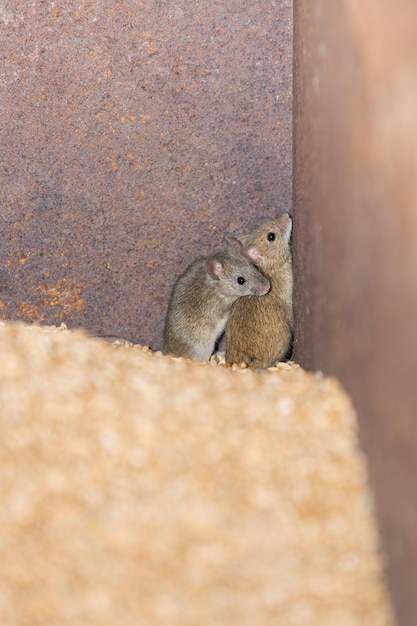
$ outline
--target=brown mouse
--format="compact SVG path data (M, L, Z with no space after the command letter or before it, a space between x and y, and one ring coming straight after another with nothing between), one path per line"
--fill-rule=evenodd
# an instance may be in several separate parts
M217 338L224 331L233 303L241 296L253 295L260 296L266 294L270 287L270 282L252 262L248 256L243 256L239 253L243 246L236 239L233 244L229 241L229 249L206 258L201 258L192 263L178 279L173 288L169 303L164 332L163 353L205 361L209 360L213 352ZM261 255L260 250L255 253Z
M293 326L292 291L293 287L292 264L290 241L292 221L287 213L284 213L265 223L248 235L239 238L244 245L241 252L260 267L271 283L270 291L262 298L250 296L240 299L234 303L226 329L226 363L244 363L252 368L264 368L272 366L287 355L292 338Z

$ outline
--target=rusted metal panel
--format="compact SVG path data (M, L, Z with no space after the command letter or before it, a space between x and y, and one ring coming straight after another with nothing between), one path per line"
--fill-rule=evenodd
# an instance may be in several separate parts
M417 347L417 115L417 48L415 42L417 6L413 0L356 2L325 0L297 0L295 7L295 87L294 248L296 336L294 357L304 365L338 375L354 398L360 417L362 442L368 455L384 545L389 558L388 573L400 626L414 626L417 613L416 581L417 577L417 397L415 379Z
M42 323L67 323L70 327L81 326L93 333L118 335L158 348L161 342L166 305L174 279L194 257L218 248L226 231L242 232L257 214L270 214L291 204L292 148L292 1L212 2L178 0L174 2L86 0L75 3L3 1L0 12L1 69L0 74L0 158L1 272L0 313L2 317Z

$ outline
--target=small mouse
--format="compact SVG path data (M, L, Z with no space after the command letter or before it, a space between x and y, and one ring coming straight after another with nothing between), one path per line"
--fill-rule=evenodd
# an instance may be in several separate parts
M292 295L293 287L292 260L290 248L290 239L292 227L292 221L288 213L284 213L265 223L248 235L239 238L243 245L241 253L256 264L270 280L270 291L262 298L250 296L237 300L233 305L226 330L226 364L244 363L253 369L270 367L287 355L291 343L293 330L293 316Z
M193 262L177 280L173 288L169 303L164 332L163 353L204 361L208 361L213 353L216 341L224 330L233 304L240 296L264 296L270 288L270 282L248 257L240 254L243 245L237 240L228 240L228 249L205 258L200 258ZM259 250L253 254L263 256Z

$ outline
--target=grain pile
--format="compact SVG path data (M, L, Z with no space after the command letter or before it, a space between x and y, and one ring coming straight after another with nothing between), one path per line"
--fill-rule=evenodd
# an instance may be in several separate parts
M107 626L391 626L364 461L357 447L356 419L349 400L336 381L285 364L265 372L227 369L213 362L207 365L166 357L138 347L110 344L62 329L1 325L0 330L1 371L0 376L1 435L0 468L0 624L7 626L82 625Z

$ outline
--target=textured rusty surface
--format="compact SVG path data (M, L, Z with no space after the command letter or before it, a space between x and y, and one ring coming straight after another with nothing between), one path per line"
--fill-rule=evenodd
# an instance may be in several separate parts
M401 626L415 626L417 611L417 421L417 397L415 375L417 352L417 115L417 50L415 34L417 7L415 1L371 0L367 2L322 0L295 2L295 78L294 251L296 294L296 327L295 358L304 365L338 375L354 398L361 419L362 441L368 454L385 549L389 557L388 576Z
M205 254L219 246L226 231L242 232L257 214L270 215L278 208L288 208L291 200L292 132L292 0L248 2L210 2L183 0L173 2L85 0L75 3L16 0L3 0L0 5L0 44L2 61L0 72L0 164L1 270L0 316L29 322L58 323L62 321L95 333L119 335L156 347L160 345L166 305L174 278L196 255Z

